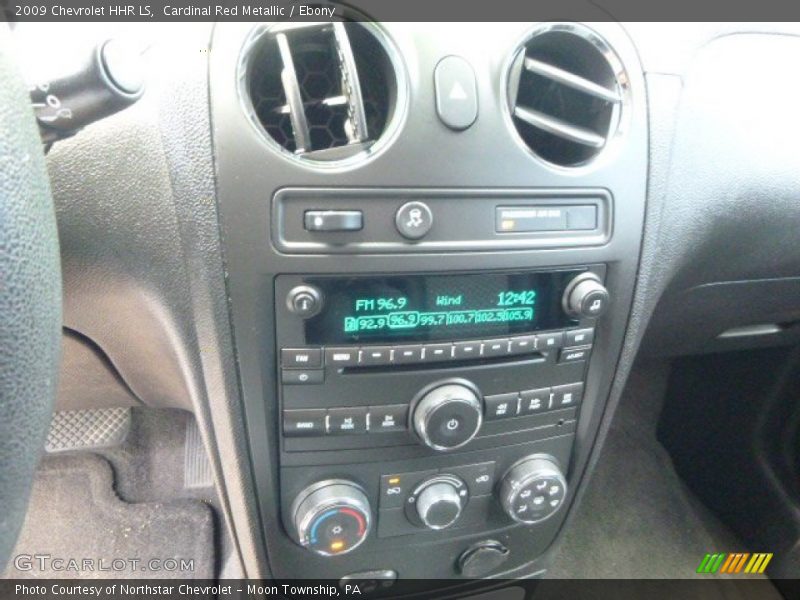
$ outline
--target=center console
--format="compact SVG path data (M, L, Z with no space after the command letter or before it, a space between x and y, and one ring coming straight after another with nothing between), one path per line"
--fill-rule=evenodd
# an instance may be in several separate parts
M451 36L437 35L437 24L355 23L286 28L221 23L215 34L211 73L212 96L221 220L253 478L269 570L274 576L365 580L531 576L542 571L583 480L614 377L631 306L643 226L647 138L643 80L630 42L616 24L488 24L451 24ZM582 106L580 127L540 119L533 96L542 86L527 87L527 76L549 78L565 88L566 106ZM330 81L347 81L342 94L313 99L320 73ZM542 68L539 46L551 44L541 56L562 66ZM457 82L461 104L453 105L449 94ZM566 68L586 69L579 78L565 76ZM328 63L309 51L323 53L337 49ZM542 147L543 133L558 136ZM361 89L352 89L357 71Z
M572 445L585 387L585 373L595 340L595 323L610 303L603 264L559 270L365 276L278 276L275 282L277 339L280 350L281 492L284 526L298 544L321 556L340 555L373 545L448 538L469 534L496 535L513 524L537 525L558 512L565 500ZM379 451L382 461L372 460Z

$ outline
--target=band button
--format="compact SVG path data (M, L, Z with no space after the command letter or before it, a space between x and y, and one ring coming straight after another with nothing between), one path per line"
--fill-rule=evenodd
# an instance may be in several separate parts
M304 409L300 410L285 410L283 413L283 431L285 436L290 437L297 437L320 436L325 435L325 421L326 411L323 409Z

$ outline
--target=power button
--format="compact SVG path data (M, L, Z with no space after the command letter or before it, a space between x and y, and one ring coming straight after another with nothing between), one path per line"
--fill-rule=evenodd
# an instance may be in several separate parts
M322 304L322 294L318 289L312 286L301 285L291 289L287 296L287 306L290 311L302 318L308 318L314 316L321 310Z

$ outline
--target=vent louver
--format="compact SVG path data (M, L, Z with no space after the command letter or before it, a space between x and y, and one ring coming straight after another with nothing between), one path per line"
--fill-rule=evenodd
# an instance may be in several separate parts
M576 24L554 24L535 32L517 53L512 65L509 78L509 103L514 125L523 141L531 151L548 162L565 167L576 167L587 163L596 157L616 134L625 101L627 78L617 57L601 38L587 28Z
M349 159L367 151L382 136L392 118L397 96L398 82L394 64L376 32L362 23L350 22L276 25L257 31L246 54L245 83L254 118L264 131L288 154L308 161L333 162Z

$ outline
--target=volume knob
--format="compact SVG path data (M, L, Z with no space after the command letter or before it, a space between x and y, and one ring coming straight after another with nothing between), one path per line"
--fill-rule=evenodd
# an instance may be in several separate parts
M435 450L444 451L456 449L466 444L475 437L482 423L483 413L483 403L480 393L474 385L465 380L450 380L435 384L423 390L414 407L411 420L413 429L423 444Z

